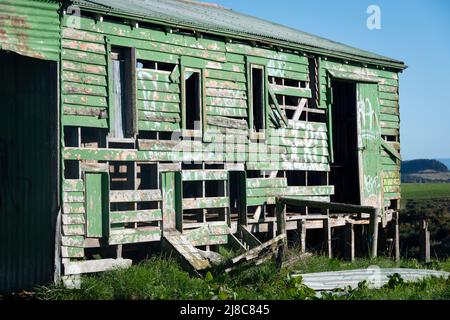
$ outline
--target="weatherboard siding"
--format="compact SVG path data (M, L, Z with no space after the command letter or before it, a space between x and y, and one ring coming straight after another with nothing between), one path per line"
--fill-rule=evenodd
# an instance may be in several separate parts
M138 28L106 21L98 22L88 18L81 18L81 30L75 30L67 27L67 23L63 21L62 59L63 95L63 123L66 125L108 128L108 120L111 110L108 93L108 40L110 45L118 45L137 48L137 59L142 60L173 63L179 69L183 66L200 68L204 70L205 103L206 113L204 120L208 129L214 132L212 139L221 142L227 121L235 124L236 128L232 128L240 144L246 146L243 161L253 163L251 154L261 150L249 146L248 133L247 60L249 56L254 63L266 65L268 75L308 81L308 60L303 56L271 50L255 48L244 44L227 43L220 41L168 33L162 31ZM176 132L181 129L181 90L179 73L142 69L137 69L137 88L138 128L142 131L157 131ZM289 162L295 164L291 167L325 171L329 171L325 125L320 131L323 135L315 135L316 126L305 124L302 128L288 132L281 142L282 163L274 165L269 156L260 151L259 160L265 162L267 170L284 170ZM157 150L153 153L137 150L135 159L144 159L150 161L171 161L196 160L199 155L196 151L191 154L185 152L182 158L170 150ZM233 157L224 150L218 150L213 143L203 143L202 147L204 160L222 162ZM277 139L269 135L268 144L275 143ZM241 119L238 126L235 119ZM283 94L282 90L275 93ZM271 122L270 127L275 128Z
M354 76L354 79L364 79L365 76L369 81L376 81L378 84L378 97L380 104L380 117L379 121L381 129L381 137L390 136L397 141L393 142L386 142L400 154L400 128L399 95L399 77L397 72L390 71L377 68L357 66L351 63L344 63L323 58L320 62L320 88L321 106L326 109L328 102L327 94L330 77L328 71L335 71L344 73L349 77ZM382 156L381 158L383 173L383 188L385 201L386 205L390 200L396 200L400 199L400 161L388 153L382 148L381 152Z

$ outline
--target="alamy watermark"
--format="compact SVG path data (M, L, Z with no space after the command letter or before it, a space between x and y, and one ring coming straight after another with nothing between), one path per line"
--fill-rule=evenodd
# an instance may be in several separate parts
M67 17L67 27L74 29L80 29L81 27L81 12L80 7L74 5L67 7L67 8L64 13Z
M380 6L376 5L370 5L367 9L366 13L370 16L367 18L366 25L369 30L379 30L382 28L381 19L381 10Z

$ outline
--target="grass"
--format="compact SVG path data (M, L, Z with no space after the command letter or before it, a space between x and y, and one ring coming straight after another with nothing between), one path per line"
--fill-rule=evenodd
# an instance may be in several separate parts
M403 199L408 200L437 199L440 198L450 198L450 183L405 183L401 185L402 197Z
M269 299L282 300L317 299L315 292L303 285L300 278L289 277L292 272L306 273L366 268L374 265L384 268L396 267L423 268L424 266L415 259L403 260L398 264L390 259L381 257L374 259L358 259L352 263L320 256L312 256L282 270L278 270L273 262L268 262L256 267L243 266L232 275L224 274L219 267L207 274L204 279L193 276L182 270L177 262L169 258L159 256L125 270L117 270L94 275L83 275L81 289L69 290L60 285L53 285L38 288L35 296L39 299L50 300L105 300L118 299L122 300L145 299L205 300L214 299L230 300L234 299L263 300ZM408 204L407 209L402 215L402 238L411 244L418 238L417 229L418 213L429 219L434 242L438 245L440 240L445 247L441 251L446 252L447 238L438 237L438 233L447 233L445 228L448 224L447 199L450 199L450 184L402 184L402 195ZM450 279L429 278L415 283L404 283L398 279L382 289L370 289L362 283L358 289L353 290L349 289L323 295L322 299L367 300L450 300ZM450 272L450 259L440 261L436 260L426 267ZM222 255L231 257L234 253L221 250ZM286 255L296 255L298 251L290 249ZM436 198L443 202L438 207Z
M38 288L35 298L47 300L103 300L118 299L125 300L168 299L207 300L212 299L231 300L235 299L264 300L268 299L283 300L315 299L315 292L303 285L300 278L293 278L289 276L292 272L299 272L303 273L364 268L374 265L382 267L395 267L399 265L387 258L367 259L360 259L352 263L320 256L312 256L295 264L288 268L278 270L273 262L269 261L259 266L243 267L232 275L225 274L219 271L209 273L202 279L190 275L181 268L176 261L163 257L156 257L125 270L117 270L96 275L83 276L81 288L72 290L67 289L60 285L54 285ZM429 279L415 284L403 284L401 288L386 288L378 290L371 290L363 286L358 290L348 290L340 299L450 299L450 281L442 279ZM433 268L450 271L450 260L433 263ZM422 266L414 260L400 262L400 267L408 267L417 268ZM334 299L338 297L329 295L323 299Z

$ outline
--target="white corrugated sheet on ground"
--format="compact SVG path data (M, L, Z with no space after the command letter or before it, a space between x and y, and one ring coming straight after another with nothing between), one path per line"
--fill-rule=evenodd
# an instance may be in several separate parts
M379 288L386 284L389 280L388 276L398 273L407 282L411 282L418 281L427 277L435 276L436 277L450 277L450 273L441 271L417 269L393 268L382 269L376 266L365 269L359 269L343 271L338 271L302 274L299 273L292 276L301 276L305 285L317 291L330 290L341 288L343 289L349 286L353 288L357 288L359 283L366 280L370 288Z

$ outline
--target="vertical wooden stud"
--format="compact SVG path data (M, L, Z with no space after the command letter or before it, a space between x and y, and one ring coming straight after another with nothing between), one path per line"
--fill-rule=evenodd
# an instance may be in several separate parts
M394 214L394 253L395 261L398 262L400 261L400 248L399 229L399 214L400 213L396 212Z
M324 240L325 244L326 255L330 258L332 258L332 246L331 233L331 229L330 218L328 218L323 221Z
M373 258L377 257L378 249L378 226L379 222L378 219L380 215L380 209L375 207L371 213L370 220L370 228L368 238L369 242L370 254L371 258Z
M282 201L278 200L276 206L276 222L277 228L276 233L277 235L286 234L286 204Z
M346 259L352 262L355 260L355 238L354 227L353 223L348 223L346 224L345 231L345 255Z
M306 220L302 220L304 219L298 221L298 229L300 244L300 253L306 253L306 230L307 232L306 225Z

